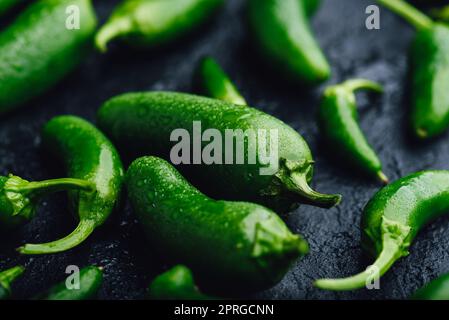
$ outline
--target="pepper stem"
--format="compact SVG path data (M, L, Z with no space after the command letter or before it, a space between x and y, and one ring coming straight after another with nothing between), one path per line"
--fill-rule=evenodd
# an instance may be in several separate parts
M363 89L370 90L378 93L382 93L383 91L383 87L379 84L375 82L369 80L363 79L352 79L343 83L342 86L346 88L348 90L352 92Z
M100 29L95 37L95 45L98 50L104 54L107 50L107 46L109 42L117 36L127 34L132 28L132 23L129 19L125 19L116 19L112 21L108 22Z
M61 191L72 190L70 189L90 191L94 188L92 183L86 180L70 178L62 178L60 179L55 179L33 182L29 182L21 186L17 186L16 190L13 188L8 188L7 191L14 191L24 193L35 193L32 195L47 194Z
M410 4L402 0L376 0L381 4L402 17L414 26L417 30L427 29L431 29L434 23L432 19L420 11Z
M341 202L341 195L333 194L334 195L324 194L320 193L312 189L307 182L306 175L300 172L291 172L290 174L283 177L282 179L284 183L286 188L291 192L296 193L309 202L313 205L324 208L330 208L337 205Z
M22 275L25 270L25 268L21 266L17 266L10 269L8 269L2 272L0 272L0 286L8 290L10 290L10 286L13 281L15 281L18 277Z
M67 236L61 239L51 242L39 244L26 244L16 250L22 254L28 254L32 255L56 253L68 250L78 245L88 238L95 228L97 224L92 220L80 220L79 224L73 232Z
M315 286L321 289L339 291L360 289L367 286L371 282L377 280L386 273L395 262L402 257L408 254L407 250L408 245L405 241L409 233L409 228L390 221L384 218L383 226L382 249L376 261L363 272L353 276L341 279L322 279L315 281Z

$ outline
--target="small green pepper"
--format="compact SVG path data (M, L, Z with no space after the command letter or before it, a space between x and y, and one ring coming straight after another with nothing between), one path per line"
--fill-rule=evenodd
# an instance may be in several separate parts
M25 269L21 266L17 266L10 269L0 272L0 300L4 300L9 298L11 294L11 285L18 277L22 275Z
M369 174L377 177L385 183L388 183L388 179L382 171L382 165L376 154L368 143L358 124L358 116L355 96L354 91L361 89L369 89L378 92L382 92L382 87L379 85L370 81L361 79L353 79L345 82L341 84L328 87L325 91L321 103L319 113L321 128L331 147L340 154Z
M307 16L308 12L313 11L314 5L313 3L306 4L306 0L249 0L249 17L253 33L257 41L267 56L275 61L279 67L294 77L306 83L312 83L322 82L329 78L331 72L329 64L318 44L312 34Z
M154 157L144 157L134 161L128 170L127 177L128 193L133 207L152 245L174 260L189 265L198 277L207 285L218 291L233 291L238 290L251 291L270 287L280 281L291 265L298 257L308 252L307 242L297 235L292 234L284 223L274 212L259 205L243 202L234 202L216 201L207 197L192 186L167 161Z
M202 59L200 64L199 71L199 76L202 88L207 95L214 98L232 103L239 105L247 105L246 101L224 71L216 61L209 57Z
M418 232L426 223L439 216L449 212L449 171L423 171L400 179L380 190L369 202L365 208L362 216L363 246L372 253L377 255L377 259L372 266L360 274L344 279L324 279L316 281L316 286L323 289L332 290L351 290L364 287L370 281L381 276L390 269L394 262L408 254L408 249Z
M80 118L72 116L59 116L54 118L46 124L43 130L43 141L54 154L62 158L67 168L70 177L90 181L94 186L94 191L70 191L70 197L71 203L79 218L79 224L71 234L62 239L52 242L41 244L27 244L17 250L23 254L43 254L60 252L73 248L85 240L94 230L105 222L118 202L121 191L124 173L123 167L119 156L115 148L101 132L90 123Z
M190 269L182 265L177 265L164 273L156 277L149 286L148 294L150 299L161 300L210 300L214 298L202 294L196 286L194 280L193 275Z
M434 280L429 283L422 288L418 290L412 297L412 299L419 300L449 300L449 274L445 274Z
M98 112L98 125L112 139L117 146L133 156L139 156L151 153L168 159L173 151L171 147L175 144L170 137L175 130L180 128L187 131L191 137L195 135L193 124L199 122L205 129L215 129L219 131L222 139L217 141L223 146L218 155L223 159L206 165L201 159L194 159L185 165L196 172L195 177L207 181L208 190L223 198L250 201L264 204L281 211L290 210L297 202L308 203L327 208L334 206L340 202L342 196L321 194L311 189L309 185L313 174L313 161L309 147L302 137L293 129L281 121L254 108L237 106L223 101L187 94L168 92L149 92L145 93L131 93L118 96L106 102ZM272 154L272 170L260 174L269 165L263 164L259 156L254 155L254 163L250 162L249 149L241 151L236 143L226 149L226 140L228 130L233 130L231 138L235 141L239 131L245 140L265 129L266 137L254 138L255 144L270 146L269 131L277 132L277 139L273 138L273 146L277 146L277 152ZM235 157L239 152L242 156L242 163ZM201 155L201 151L193 150L193 154ZM220 183L210 184L211 179ZM234 159L229 159L231 154ZM246 142L241 144L250 145Z
M122 4L118 6L104 26L97 33L95 41L97 49L103 52L107 51L107 46L110 41L117 39L125 39L134 44L145 46L154 46L168 43L178 38L199 24L204 20L222 4L224 0L125 0Z
M70 190L93 190L93 184L88 181L77 179L67 178L57 179L35 182L30 182L17 176L9 175L8 177L0 176L0 229L8 229L16 227L30 220L34 217L35 212L38 202L46 195L56 192Z
M378 0L378 2L400 15L414 25L417 31L412 48L412 63L413 71L412 94L413 108L411 117L413 130L418 137L423 139L436 136L444 132L449 125L449 92L448 88L449 78L449 26L442 23L434 22L428 17L409 4L401 0Z
M96 295L102 283L103 279L103 268L94 266L87 266L89 267L82 268L79 272L79 288L75 288L69 289L67 286L66 281L61 282L53 287L46 293L38 297L39 299L44 300L88 300L93 299Z
M96 26L96 16L91 4L90 0L39 0L32 4L5 30L0 33L0 114L4 113L22 105L30 99L43 93L55 84L76 67L81 62L91 46L91 42ZM76 21L75 13L79 11L79 27L71 21L68 12L71 7Z

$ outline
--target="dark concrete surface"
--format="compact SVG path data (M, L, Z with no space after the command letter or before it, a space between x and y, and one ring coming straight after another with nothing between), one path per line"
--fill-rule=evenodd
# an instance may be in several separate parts
M165 90L192 91L192 77L197 60L206 53L216 57L236 82L250 104L282 119L299 131L311 145L317 165L314 186L322 192L340 192L344 197L341 206L328 210L303 205L285 219L293 231L303 234L310 243L311 251L308 256L297 262L281 283L270 290L254 295L260 298L279 299L404 299L426 282L449 270L449 220L443 217L422 230L411 248L411 254L397 263L381 280L381 289L338 293L322 291L312 287L312 281L317 278L346 276L364 270L372 260L360 249L360 218L363 207L381 185L358 174L328 153L320 138L315 119L319 95L323 87L307 88L287 83L256 56L246 27L243 0L228 0L226 8L202 28L175 45L161 50L140 52L116 45L108 55L92 54L80 68L45 95L33 101L17 112L0 119L0 174L14 173L28 179L39 180L63 175L59 165L40 148L39 128L54 115L75 114L95 122L95 112L104 100L122 92L145 90ZM393 180L422 169L447 169L449 165L449 138L447 134L436 140L419 144L408 135L408 65L407 52L414 31L399 18L382 9L381 30L369 32L365 27L365 9L374 0L326 0L312 22L317 36L332 64L333 76L331 84L353 77L365 77L385 84L385 94L380 97L359 95L361 125L385 165L385 171ZM63 279L66 266L96 264L105 267L105 281L99 293L99 299L142 299L146 287L153 276L167 268L149 250L141 231L128 204L81 246L68 252L45 256L18 256L13 249L23 243L54 240L68 233L76 224L68 211L65 195L55 195L43 202L34 220L11 235L0 234L0 270L21 263L27 267L26 274L13 286L16 298L27 298ZM94 1L100 18L104 20L118 1Z

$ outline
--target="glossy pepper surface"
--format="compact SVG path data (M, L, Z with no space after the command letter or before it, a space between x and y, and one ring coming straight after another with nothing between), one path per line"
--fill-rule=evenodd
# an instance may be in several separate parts
M8 299L10 297L11 293L11 285L18 277L22 275L25 269L21 266L17 266L7 270L0 272L0 300Z
M388 179L382 171L382 165L377 155L369 144L358 123L358 115L355 95L353 91L361 89L368 89L378 92L382 92L382 87L379 85L370 81L361 79L353 79L345 82L341 84L330 86L324 92L319 111L319 118L322 131L326 139L333 150L358 167L369 174L378 178L386 184Z
M0 176L0 229L8 229L16 227L32 219L34 216L36 208L40 200L45 196L54 192L70 190L93 190L93 184L88 181L77 179L67 178L57 179L35 182L31 182L23 179L17 176L9 175L8 177Z
M416 291L412 298L416 300L449 300L449 274L445 274L427 284L423 287Z
M413 108L411 117L413 130L416 135L420 138L430 138L438 135L444 132L449 125L449 26L446 24L435 22L409 4L401 0L378 0L379 3L390 9L403 17L408 21L413 24L417 31L411 50L413 79L411 88Z
M91 4L90 0L38 0L25 9L13 23L0 33L0 114L4 113L22 105L32 98L41 94L50 88L76 67L81 62L91 46L91 42L96 26L96 16ZM79 9L79 29L72 27L67 11L69 7Z
M210 97L225 101L239 105L247 105L247 103L236 87L218 63L214 59L207 57L201 60L199 71L199 75L201 86L204 92Z
M308 245L302 238L291 233L285 224L274 212L259 205L242 202L215 201L207 197L192 186L167 161L154 157L146 157L135 160L130 167L127 174L128 193L133 207L153 247L157 249L177 262L189 265L203 283L215 291L251 291L269 287L280 281L291 265L299 256L308 252Z
M310 14L314 9L316 4L312 2L309 3L304 0L249 0L249 16L251 28L254 36L259 45L267 57L272 59L280 69L282 69L295 78L307 83L315 83L324 81L329 78L331 72L329 64L312 33L308 18L308 13Z
M97 49L103 52L107 50L108 43L116 39L125 39L131 43L143 46L154 46L167 43L176 39L203 21L219 7L223 2L223 0L126 0L118 6L104 26L98 31L95 42Z
M152 154L168 158L172 156L174 142L170 142L173 131L180 128L187 131L191 137L195 134L193 127L193 122L201 122L202 129L217 129L221 134L217 141L224 147L227 142L219 139L226 139L226 130L239 130L243 134L247 131L249 139L260 130L265 130L266 135L254 140L253 146L271 146L278 151L272 155L273 164L272 168L255 153L253 147L242 151L235 142L227 151L225 146L217 155L223 160L206 165L199 159L187 160L204 165L192 165L186 164L183 168L195 171L195 177L207 182L208 190L215 193L221 198L250 201L265 204L277 210L288 210L298 202L309 203L323 207L332 207L340 202L341 196L320 194L310 188L308 183L312 180L313 164L311 152L306 142L296 131L281 121L254 108L239 106L218 100L187 94L167 92L149 92L145 93L131 93L118 96L106 102L98 112L98 124L117 146L129 155L139 155ZM192 151L192 155L201 155L201 141ZM241 165L237 161L236 153L242 154ZM249 161L253 152L254 165ZM209 183L212 178L217 183Z
M62 282L49 289L49 291L42 296L41 299L46 300L89 300L94 298L98 291L102 283L103 279L103 269L99 267L93 266L83 267L79 272L79 287L77 288L68 289L65 281Z
M185 266L181 265L177 265L164 273L156 277L149 286L148 295L150 299L163 300L208 300L214 299L200 292L195 283L193 275L191 270Z
M350 290L362 288L376 277L382 276L400 258L408 255L408 248L418 232L425 224L441 215L449 212L449 171L423 171L400 179L380 190L369 202L365 208L362 216L363 244L366 249L377 256L376 262L365 271L352 277L341 279L324 279L316 281L316 286L323 289L332 290Z
M26 244L18 250L24 254L42 254L60 252L73 248L85 240L94 230L105 222L117 204L120 196L124 173L123 167L119 156L115 148L111 143L98 129L88 122L75 116L58 116L49 121L45 126L42 133L43 141L51 151L63 161L70 177L90 181L94 186L93 191L74 191L69 193L70 201L79 219L79 223L77 227L71 234L64 238L56 241L42 244Z

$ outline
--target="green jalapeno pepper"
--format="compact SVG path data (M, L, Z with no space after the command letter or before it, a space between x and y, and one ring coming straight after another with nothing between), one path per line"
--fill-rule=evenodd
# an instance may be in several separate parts
M207 197L192 186L167 161L154 157L145 157L134 161L128 170L127 177L128 193L133 207L152 245L175 261L187 264L204 283L215 291L233 291L238 290L251 291L269 287L280 281L292 263L300 256L308 252L308 243L297 235L292 234L284 223L274 212L259 205L242 202L215 201Z
M388 183L388 179L382 171L382 165L376 154L368 143L358 124L358 115L354 90L365 89L373 90L377 92L382 92L382 86L367 80L359 79L353 79L345 82L341 84L328 87L325 91L320 105L319 114L321 129L332 148L340 154L369 174L377 177L385 183Z
M8 299L10 297L11 293L11 285L18 277L22 275L25 269L21 266L17 266L10 269L0 272L0 300Z
M181 265L177 265L164 273L156 277L149 286L148 295L150 299L163 300L210 300L214 298L202 294L196 286L194 280L193 275L191 270L185 266Z
M420 300L449 300L449 274L445 274L434 280L415 292L411 299Z
M254 36L266 55L270 58L275 61L277 65L292 76L307 83L315 83L324 81L329 78L331 72L329 64L318 44L312 34L308 19L307 12L311 12L316 4L312 3L307 4L306 0L249 0L249 14L250 22Z
M8 177L0 176L0 229L7 229L16 227L30 220L34 217L35 212L38 202L46 195L56 192L70 190L93 190L93 185L91 182L79 179L67 178L48 180L36 182L31 182L23 179L17 176L9 175Z
M202 59L200 64L199 71L199 75L201 86L207 95L214 98L232 103L239 105L247 105L246 101L224 71L216 61L209 57Z
M39 0L32 4L5 30L0 33L0 114L7 112L23 104L32 98L41 94L60 80L80 63L91 45L90 41L96 28L96 18L90 0ZM73 23L73 29L67 11L72 7L75 13L79 11L79 27Z
M412 62L413 70L412 95L413 107L411 119L414 132L420 138L428 138L436 136L444 132L449 125L449 92L448 88L449 78L449 26L441 23L434 22L428 17L416 9L411 5L401 0L378 0L378 2L400 15L414 25L417 31L412 48Z
M41 254L61 252L73 248L85 240L94 230L105 222L117 204L120 195L124 172L120 158L115 148L105 136L89 122L74 116L59 116L54 118L46 124L43 130L43 141L54 154L62 158L68 171L70 177L81 179L91 182L94 186L93 191L70 191L70 197L71 203L79 218L79 223L75 230L65 238L52 242L41 244L27 244L17 250L23 254Z
M239 106L218 100L187 94L166 92L127 93L111 99L102 106L98 114L98 124L120 149L134 156L144 155L149 153L171 159L175 153L174 149L170 150L174 144L173 134L180 130L194 139L193 162L189 154L179 162L186 164L185 169L189 168L195 172L195 177L207 182L207 190L223 198L250 201L265 204L277 210L290 210L297 202L307 203L328 208L340 203L341 196L320 194L309 187L313 172L313 161L309 147L302 137L294 130L281 121L253 108ZM215 150L218 159L207 163L195 157L202 156L201 149L207 143L196 140L202 132L198 125L205 129L217 129L220 136L215 138L223 147L220 151ZM271 149L275 150L269 157L271 165L260 157L255 150L258 146L259 150ZM218 182L211 185L210 178ZM258 132L265 132L265 135L258 135Z
M364 210L362 220L363 244L367 250L377 255L377 259L372 266L360 274L344 279L324 279L316 281L316 286L323 289L334 290L351 290L364 287L367 282L381 276L390 269L394 262L408 254L408 248L418 232L427 222L441 215L449 212L449 171L423 171L398 180L380 190L369 202Z
M46 293L37 298L44 300L88 300L93 299L96 295L102 283L103 279L103 270L101 267L91 266L82 268L79 272L79 286L69 289L66 284L66 281L61 282L53 287Z
M223 3L223 0L126 0L118 6L107 22L100 30L97 34L95 41L97 49L103 52L107 51L107 46L110 41L117 39L124 39L131 43L146 46L154 46L164 44L178 38L189 30L196 26L204 20Z

